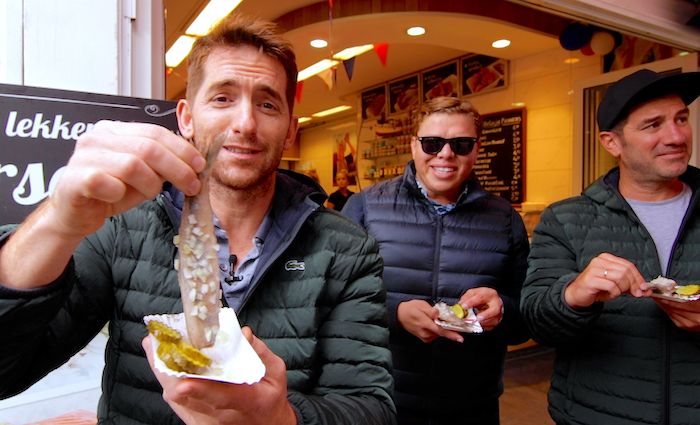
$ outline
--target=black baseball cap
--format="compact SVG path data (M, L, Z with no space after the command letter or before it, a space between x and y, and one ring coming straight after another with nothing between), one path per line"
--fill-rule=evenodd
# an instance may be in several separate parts
M621 79L609 86L602 100L597 113L597 120L600 131L610 131L620 121L625 118L632 108L649 100L671 94L678 94L687 105L691 103L700 95L700 72L691 72L668 75L663 75L647 69L642 69Z

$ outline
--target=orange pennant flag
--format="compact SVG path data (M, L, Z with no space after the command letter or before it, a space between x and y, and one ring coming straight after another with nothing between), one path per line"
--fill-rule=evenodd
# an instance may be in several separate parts
M374 49L378 56L383 66L386 66L388 50L388 43L376 43L378 44L374 44Z

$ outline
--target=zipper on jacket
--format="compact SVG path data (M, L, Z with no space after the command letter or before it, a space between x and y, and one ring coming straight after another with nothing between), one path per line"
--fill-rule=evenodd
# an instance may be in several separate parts
M671 389L670 380L670 347L669 334L671 331L670 324L666 324L662 330L663 356L663 365L664 369L663 374L663 383L662 387L663 391L661 424L666 425L670 425L670 393Z
M662 330L663 334L662 337L664 364L663 383L662 387L663 393L662 418L662 424L667 425L671 424L670 411L671 402L670 397L671 386L670 382L671 356L671 338L670 333L673 332L672 323L667 323ZM685 231L687 223L695 208L699 198L698 191L693 190L689 204L680 225L669 255L669 260L666 272L667 277L673 276L672 270L673 262L678 243Z
M432 272L433 276L432 281L432 298L434 304L438 301L437 296L437 292L439 277L440 251L441 251L440 247L442 235L443 217L442 215L436 214L437 219L435 236L434 249L433 268Z

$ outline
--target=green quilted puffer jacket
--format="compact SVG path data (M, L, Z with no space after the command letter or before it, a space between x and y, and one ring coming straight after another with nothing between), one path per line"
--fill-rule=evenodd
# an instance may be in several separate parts
M700 333L678 329L653 299L624 295L614 300L596 304L585 310L572 310L563 301L564 290L596 255L606 252L632 261L647 281L662 274L654 241L618 191L619 169L614 169L585 190L582 196L555 203L545 210L533 235L528 272L521 299L521 309L535 340L556 347L556 357L549 395L550 413L558 425L641 425L700 425L700 400L697 391L700 380ZM690 167L681 178L694 190L691 201L672 251L667 276L682 284L700 281L700 216L698 212L698 188L700 184L700 170Z
M391 390L390 359L384 289L381 280L382 265L376 242L346 218L319 205L326 196L297 174L279 172L272 212L274 220L254 277L238 315L240 323L247 326L287 363L289 398L303 424L389 424L395 421ZM83 241L61 279L42 289L22 292L0 287L0 397L6 398L22 391L79 352L109 321L109 337L98 418L100 424L182 424L162 398L160 386L148 365L141 343L147 332L142 320L145 315L182 312L177 274L172 265L177 251L171 240L177 231L167 196L162 195L154 202L148 202L107 222L103 228Z

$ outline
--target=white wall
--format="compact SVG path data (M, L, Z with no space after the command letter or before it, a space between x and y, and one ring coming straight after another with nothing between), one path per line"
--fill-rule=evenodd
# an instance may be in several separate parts
M162 99L164 95L163 0L5 0L0 5L0 52L0 83L14 84L109 94Z

